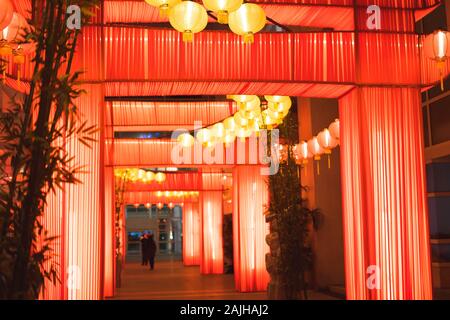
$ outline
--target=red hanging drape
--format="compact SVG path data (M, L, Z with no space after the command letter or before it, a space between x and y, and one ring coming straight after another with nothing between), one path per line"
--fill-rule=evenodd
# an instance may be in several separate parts
M115 131L130 131L137 130L144 131L153 129L148 131L173 131L179 129L193 129L195 122L199 122L198 126L206 126L220 121L234 114L237 110L236 104L230 101L191 102L154 102L132 101L115 101L111 103L112 105L113 115L111 120L114 119L113 123L111 122L107 125L113 125Z
M421 103L418 89L402 88L363 88L354 90L340 100L340 110L341 138L340 142L342 183L346 282L347 299L431 299L432 293L429 241L424 166Z
M267 182L261 174L259 167L255 167L237 166L233 172L233 232L234 270L236 289L241 292L266 291L269 280L269 275L266 269L265 256L269 251L265 238L269 231L264 214L268 199Z
M222 227L223 221L222 198L222 191L205 191L201 192L200 211L202 216L201 223L201 244L202 242L201 257L200 270L202 274L222 274L224 265L223 256L223 250Z
M182 217L183 224L183 261L184 265L188 266L193 265L200 265L201 257L201 220L200 213L198 209L198 203L185 203L182 211L183 219Z

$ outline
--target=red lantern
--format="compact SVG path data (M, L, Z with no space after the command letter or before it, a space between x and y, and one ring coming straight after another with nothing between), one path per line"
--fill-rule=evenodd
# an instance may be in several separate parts
M10 0L0 0L0 31L7 27L10 23L12 19L13 15L13 6Z
M174 205L171 201L168 205L169 208L172 209L174 208Z
M446 61L450 56L450 33L446 31L438 30L431 34L426 37L424 43L424 50L426 55L431 59L435 61L439 70L441 83L441 90L444 90L443 82L444 70Z
M160 201L157 205L158 210L159 209L162 209L163 207L163 205Z

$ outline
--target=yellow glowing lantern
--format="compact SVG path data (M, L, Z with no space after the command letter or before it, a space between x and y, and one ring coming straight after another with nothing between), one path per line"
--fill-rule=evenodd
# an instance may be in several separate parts
M205 8L201 5L195 2L191 1L183 1L176 5L170 10L169 17L169 21L173 28L174 28L178 31L183 33L183 41L188 42L192 42L194 34L202 31L206 27L208 20L208 16Z
M308 148L309 152L310 151L314 158L317 162L317 174L320 175L320 165L318 161L321 159L321 154L325 153L324 152L324 151L321 147L317 139L317 137L314 137L307 142Z
M227 132L234 132L236 125L234 118L235 117L231 117L227 118L223 121L224 125L225 128Z
M147 209L150 209L151 205L150 203L146 203L145 206Z
M228 95L227 98L231 99L239 103L244 103L249 102L255 99L255 98L259 98L255 95Z
M441 30L438 30L433 33L429 35L425 38L424 44L425 48L425 54L431 59L435 61L439 70L441 85L441 90L444 90L443 80L445 65L447 60L450 56L450 32L445 31Z
M242 141L246 140L244 139L250 137L252 133L252 130L245 126L246 127L237 127L235 131L235 135L241 139L241 141Z
M234 120L237 127L244 127L248 125L248 119L243 115L241 111L239 111L234 114Z
M228 22L228 15L229 13L237 10L242 5L243 1L244 0L203 0L203 3L205 7L209 10L217 13L218 23L223 24L227 24Z
M165 197L170 197L171 196L171 192L169 191L165 191L165 195L164 193Z
M251 111L260 108L261 102L258 96L250 96L253 97L251 100L243 102L240 102L239 106L239 110L242 111Z
M162 209L164 205L162 204L164 203L159 202L157 205L157 207L160 211Z
M264 11L259 5L251 3L246 3L241 5L239 9L229 14L229 24L231 31L239 35L243 36L244 43L253 43L254 39L254 34L258 32L263 29L266 23L266 16Z
M152 6L159 8L160 12L160 14L162 17L166 17L167 16L170 9L171 8L181 2L181 0L145 0L145 2Z
M163 194L162 191L157 191L156 196L158 197L162 197Z
M153 172L149 171L147 171L145 175L145 179L149 182L153 181L155 178L155 174Z
M174 205L171 201L168 205L169 208L172 209L174 208Z
M155 174L155 180L156 182L161 184L162 183L166 180L166 176L165 173L161 172L159 172Z
M262 118L263 122L266 126L268 130L271 130L278 122L278 120L271 117L268 112L269 109L265 109L267 110L262 111Z
M221 140L225 135L225 127L223 123L217 123L213 125L211 129L212 135L219 140Z
M228 133L224 136L223 141L224 142L226 146L228 146L234 142L236 137L234 131L232 132L226 132Z
M328 168L332 167L331 166L331 158L330 160L331 149L337 146L337 142L331 135L328 129L323 129L317 136L317 140L319 144L324 151L325 155L326 153L328 157Z
M184 134L180 134L177 138L178 143L182 146L187 148L192 146L193 144L194 146L195 141L194 137L188 133L182 133Z
M340 124L339 119L335 119L335 121L330 124L328 128L329 131L331 136L338 142L339 142L340 136Z
M211 141L212 140L212 136L211 131L207 128L203 128L199 130L198 130L196 134L196 138L198 142L204 145Z

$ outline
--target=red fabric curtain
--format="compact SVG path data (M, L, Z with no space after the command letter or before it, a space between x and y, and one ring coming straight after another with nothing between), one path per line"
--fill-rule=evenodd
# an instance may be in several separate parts
M111 121L108 125L113 125L116 131L130 130L130 128L140 129L142 131L149 127L153 127L155 129L171 131L178 129L192 129L195 121L201 122L202 126L206 126L220 121L234 114L237 110L236 104L230 101L191 102L170 102L116 101L111 103L112 105L113 115Z
M197 203L185 203L183 209L183 252L183 261L184 265L188 266L193 265L200 265L201 259L201 218Z
M195 203L199 201L198 196L192 194L184 196L179 196L175 194L171 193L170 195L166 195L166 191L162 191L162 195L159 195L158 192L138 191L127 191L124 195L125 204L129 204L133 205L138 204L142 205L151 204L156 204L160 203L167 204L171 203L175 204L188 203Z
M340 108L341 138L340 142L343 203L344 237L347 299L430 299L432 295L428 222L425 185L421 105L418 89L384 88L362 88L354 90L340 100Z
M265 238L269 231L265 218L264 211L268 201L268 196L267 183L261 174L259 167L253 167L239 166L234 169L233 174L233 232L234 270L236 289L242 292L265 291L269 280L269 275L266 269L265 260L265 255L269 252L269 248L266 243Z
M222 191L205 191L201 193L200 211L202 215L201 224L202 247L201 256L200 270L202 274L222 274L224 266L223 255L223 250L222 227L223 221L222 198Z
M89 148L79 142L76 136L64 140L65 149L76 159L73 166L85 166L86 173L81 173L76 177L82 182L78 184L67 184L64 189L48 195L47 204L43 218L43 223L48 232L49 236L57 236L58 240L52 245L55 254L52 263L57 263L61 284L47 283L45 290L41 297L43 299L103 299L104 285L104 225L106 221L110 225L112 221L106 220L104 215L105 205L105 190L103 181L104 175L102 162L104 150L101 143L102 139L101 133L97 132L93 137L98 141ZM102 113L104 92L101 85L84 85L83 87L89 94L82 95L75 103L82 118L87 120L89 125L95 125L101 128L103 119ZM109 277L111 269L107 268ZM109 211L111 206L107 206Z

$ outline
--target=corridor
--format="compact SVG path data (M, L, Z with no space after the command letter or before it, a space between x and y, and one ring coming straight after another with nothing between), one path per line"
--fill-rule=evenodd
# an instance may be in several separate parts
M254 293L238 293L234 288L234 279L232 274L228 275L201 275L198 266L194 266L184 267L181 261L164 260L166 261L156 261L154 272L136 262L126 264L122 280L122 288L117 289L117 296L113 299L124 300L137 300L141 299L152 300L200 300L204 299L211 300L220 300L224 299L229 300L261 300L266 299L266 292Z
M266 292L250 293L240 293L235 290L234 285L234 278L232 274L222 275L201 275L198 266L191 266L187 267L183 266L182 262L177 260L156 261L154 272L136 262L127 263L123 274L122 283L122 288L117 289L115 300L264 300L268 298ZM309 299L314 300L333 300L336 298L317 292L309 292Z

